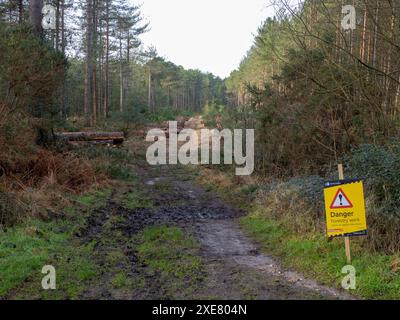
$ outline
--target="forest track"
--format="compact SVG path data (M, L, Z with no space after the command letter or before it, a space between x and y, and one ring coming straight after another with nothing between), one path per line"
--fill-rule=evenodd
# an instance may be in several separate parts
M145 286L137 290L121 292L102 285L110 281L108 272L103 273L103 279L98 287L88 288L81 297L85 299L230 299L262 299L269 300L292 299L353 299L350 295L318 284L314 281L305 279L298 273L282 268L276 260L259 252L258 248L244 235L235 220L246 213L224 202L216 195L192 183L192 174L182 167L177 166L151 167L143 166L138 171L146 194L151 197L155 205L155 209L126 209L111 200L106 207L94 212L83 235L86 243L97 239L96 251L99 263L106 266L104 260L110 248L101 244L101 239L104 235L105 221L114 215L124 217L124 222L113 225L113 232L122 231L128 239L148 227L158 225L176 226L195 236L201 245L199 253L204 268L202 277L188 292L171 291L167 282L161 280L158 274L148 273L148 266L138 259L136 248L123 240L117 240L114 245L119 247L129 261L129 277L140 275L145 278Z
M196 168L190 168L179 165L150 166L143 159L136 162L134 170L142 193L151 199L152 208L144 208L126 209L116 200L110 200L106 206L95 211L89 219L86 230L81 233L85 242L96 241L97 264L106 265L107 251L118 248L129 262L124 264L120 263L117 268L125 268L129 278L142 278L144 284L132 290L115 290L103 284L111 281L109 273L104 271L97 286L89 288L79 298L88 299L223 299L231 300L248 299L280 300L285 299L355 299L345 292L320 285L314 281L306 279L299 273L284 268L273 258L260 252L258 247L249 240L242 232L237 221L245 212L222 200L218 195L201 187L194 182L197 174ZM173 278L167 279L158 272L149 271L149 266L138 257L138 251L130 240L145 229L154 226L165 226L176 227L193 236L200 245L197 254L201 260L203 268L201 277L189 281L184 288L180 288ZM112 223L111 231L103 231L111 219L117 221ZM104 236L112 238L111 248ZM125 236L118 239L114 237L118 232Z

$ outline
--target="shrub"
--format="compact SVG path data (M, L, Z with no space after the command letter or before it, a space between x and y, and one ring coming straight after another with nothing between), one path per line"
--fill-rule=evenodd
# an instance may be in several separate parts
M375 200L382 208L382 212L386 215L391 216L395 216L400 219L400 212L398 208L400 201L400 146L399 142L393 142L385 147L366 144L361 146L352 152L346 159L348 176L351 177L364 178L367 189L373 193Z
M397 254L400 250L400 216L396 206L400 201L398 193L400 170L395 160L398 156L396 144L387 148L365 145L354 151L346 160L347 166L346 174L347 178L364 178L365 184L365 193L368 228L368 236L362 239L363 246L370 250ZM263 213L268 215L282 222L292 231L301 234L318 230L318 232L325 233L325 219L323 197L323 186L325 180L332 180L333 175L327 179L318 176L298 177L284 181L258 186L256 201L263 209Z
M16 197L14 193L0 191L0 226L7 226L12 225L19 221L22 214L25 210L23 203Z
M26 26L11 27L0 26L0 95L7 97L14 97L4 101L4 106L0 106L3 110L2 116L2 120L7 118L10 114L16 110L23 112L29 112L33 115L38 116L55 112L53 107L54 103L55 94L62 83L67 63L64 56L53 48L51 44L33 34L31 29ZM5 121L0 121L0 126L5 123ZM3 94L8 92L12 94Z
M314 203L310 202L304 195L303 188L299 185L284 182L280 183L276 183L267 188L260 189L257 194L256 201L262 213L274 218L274 219L284 223L289 229L296 233L303 234L318 230L318 232L323 232L324 229L323 224L323 211L321 211L321 201Z
M125 180L129 180L133 178L134 177L130 169L125 165L117 164L113 163L107 166L107 171L106 171L109 177L113 179Z

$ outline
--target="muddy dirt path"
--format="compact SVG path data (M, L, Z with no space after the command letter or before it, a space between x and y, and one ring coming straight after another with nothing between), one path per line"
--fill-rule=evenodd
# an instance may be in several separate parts
M138 158L132 170L137 177L134 188L139 188L142 194L151 200L152 207L128 209L120 204L115 194L128 193L133 190L115 190L112 198L106 206L93 212L81 237L85 243L95 242L95 254L97 263L104 269L97 284L88 288L79 298L85 299L247 299L353 299L348 293L322 286L311 280L305 279L301 274L285 269L273 258L259 252L258 247L249 240L240 229L237 220L246 213L221 200L219 196L197 185L194 181L198 173L195 168L184 167L179 165L157 166L149 166L142 155L135 154ZM138 256L138 251L131 239L147 228L155 226L176 227L193 236L200 245L195 258L200 257L203 268L201 276L197 274L183 284L176 281L170 276L168 280L164 275L150 270L149 266ZM111 282L110 274L119 269L124 270L130 283L141 283L133 289L119 290L103 284ZM118 257L117 264L109 262L110 251L116 252Z
M157 214L162 221L176 224L195 234L201 244L201 256L206 269L205 276L200 290L193 293L192 298L241 299L352 299L350 295L318 284L314 281L305 279L298 273L283 269L277 261L270 257L260 253L257 247L243 234L235 220L245 213L222 201L218 196L195 185L191 180L190 174L184 168L177 166L164 166L162 167L141 167L140 174L148 191L156 203L160 205Z

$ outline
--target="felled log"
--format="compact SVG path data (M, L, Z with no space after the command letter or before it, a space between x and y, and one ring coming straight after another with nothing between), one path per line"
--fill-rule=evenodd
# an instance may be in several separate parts
M57 133L57 135L70 141L82 141L103 140L124 140L124 134L121 132L68 132L62 133Z
M91 145L105 145L112 146L117 144L113 141L115 140L94 140L92 141L70 141L68 142L72 145L80 146Z
M106 144L112 143L113 144L122 144L124 140L124 136L123 132L64 132L62 133L57 133L56 136L57 138L71 142L103 142Z

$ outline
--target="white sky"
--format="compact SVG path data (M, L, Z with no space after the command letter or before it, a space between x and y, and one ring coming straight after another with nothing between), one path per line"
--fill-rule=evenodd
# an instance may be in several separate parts
M268 6L269 0L136 0L135 3L143 2L142 11L144 18L150 22L151 31L141 37L145 46L154 45L161 56L173 62L186 68L197 69L210 72L223 78L229 76L230 72L237 68L240 62L253 42L253 37L261 23L269 16L273 16L273 9Z

